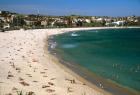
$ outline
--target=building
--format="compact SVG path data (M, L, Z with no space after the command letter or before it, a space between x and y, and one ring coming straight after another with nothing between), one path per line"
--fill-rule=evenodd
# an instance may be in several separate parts
M125 21L115 21L117 22L112 22L113 25L117 26L121 26L125 25Z
M43 20L42 22L41 20L41 27L42 25L45 29L46 28L48 24L47 20Z
M86 24L87 23L91 23L91 20L89 19L85 19Z
M24 20L26 25L29 26L34 26L37 22L37 21L25 20Z

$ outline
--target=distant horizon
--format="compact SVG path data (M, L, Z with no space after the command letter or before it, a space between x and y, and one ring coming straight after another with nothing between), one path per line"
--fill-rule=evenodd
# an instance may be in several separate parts
M135 15L136 16L140 16L140 0L105 0L107 1L100 0L96 0L88 1L90 0L85 1L77 0L35 0L37 1L31 0L28 1L24 0L20 1L16 0L11 0L13 1L8 0L4 0L4 1L1 0L0 3L0 10L8 11L17 13L22 14L38 14L50 16L66 16L73 15L90 16L101 16L118 17L123 17Z

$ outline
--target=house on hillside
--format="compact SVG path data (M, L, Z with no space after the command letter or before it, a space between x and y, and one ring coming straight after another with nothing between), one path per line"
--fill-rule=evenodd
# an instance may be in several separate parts
M115 21L117 22L113 22L111 23L115 26L124 26L126 22L124 21Z
M30 20L24 19L26 20L24 20L26 25L29 26L34 26L37 22L38 21Z
M85 19L86 24L87 23L91 23L91 20L89 19Z
M47 27L48 23L48 21L47 20L43 20L42 22L41 20L41 26L45 28Z

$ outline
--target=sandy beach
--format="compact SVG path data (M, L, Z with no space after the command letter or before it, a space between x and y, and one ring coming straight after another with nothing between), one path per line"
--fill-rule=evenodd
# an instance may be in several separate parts
M73 28L53 29L47 29L27 30L16 30L12 31L0 32L0 95L105 95L110 94L94 86L92 87L85 82L81 79L73 74L69 73L69 70L63 69L61 65L56 64L56 60L51 60L53 59L49 54L45 46L46 46L47 37L51 35L54 35L71 31L81 30L94 29L101 29L103 28L98 28L94 27L96 28Z

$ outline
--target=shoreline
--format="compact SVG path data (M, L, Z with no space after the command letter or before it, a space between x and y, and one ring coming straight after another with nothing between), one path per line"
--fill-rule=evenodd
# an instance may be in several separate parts
M94 89L98 89L97 90L102 92L106 95L138 95L139 92L135 91L132 91L134 90L127 87L125 87L121 85L110 80L105 79L97 75L83 67L82 67L79 65L78 65L75 63L68 62L63 60L63 59L57 56L59 55L55 52L52 52L56 54L54 55L55 54L50 54L52 60L55 60L55 63L58 64L58 65L69 73L73 75L78 78L78 79Z
M55 55L50 52L52 51L47 48L49 48L48 44L49 46L49 38L50 36L59 35L59 34L71 32L76 31L85 30L100 29L108 29L108 26L107 28L101 27L103 28L98 27L96 28L64 28L64 31L63 28L61 28L62 30L61 29L59 33L51 34L48 35L46 41L47 39L46 43L45 48L44 47L46 54L48 54L50 58L50 60L54 61L54 64L56 64L65 71L67 72L78 79L79 80L85 84L83 85L86 85L102 93L104 94L102 95L111 95L113 94L109 92L104 90L101 88L97 87L97 85L93 84L78 74L76 72L72 71L72 69L64 64L61 64L64 62L60 61L63 59L58 58L56 53ZM111 28L112 30L112 27Z
M138 27L134 27L130 26L132 27L86 27L72 28L55 28L51 30L59 30L52 33L50 32L48 32L47 36L51 36L64 33L75 31L86 30L94 30L98 29L96 30L101 29L127 29L131 28L129 29L134 28L140 28L140 26ZM45 30L47 29L43 29L41 30Z
M52 60L50 60L50 58L54 58L47 54L50 52L48 50L46 55L45 50L47 37L52 36L50 35L55 35L63 33L66 33L70 31L88 30L97 29L108 29L108 27L91 27L89 28L67 28L47 29L43 29L29 30L23 31L25 30L19 30L7 31L3 33L0 32L0 54L1 52L0 59L0 94L4 95L8 94L17 95L17 91L18 92L22 91L23 94L28 93L33 93L36 95L42 95L51 94L64 95L77 95L77 93L80 95L110 95L110 93L103 91L99 89L95 86L93 87L89 86L87 86L91 84L87 82L88 85L83 84L85 83L82 79L75 77L77 75L74 73L72 74L67 70L68 68L61 66L59 66L63 64L59 63L59 65ZM74 84L72 81L72 83L69 81L74 80ZM115 28L113 27L109 27L109 29L111 28ZM8 89L10 90L5 90Z
M51 59L52 60L53 60L55 64L59 65L59 66L67 72L69 73L75 77L79 80L85 84L83 85L86 85L100 92L104 93L104 95L111 95L113 94L109 92L104 90L103 89L98 87L94 84L93 84L78 74L76 72L72 71L73 70L69 67L63 64L62 63L64 62L60 61L60 59L55 56L51 54L50 53Z
M45 94L54 95L77 95L77 93L80 95L105 95L105 94L90 87L86 85L74 76L67 72L51 60L50 59L49 55L45 53L44 48L46 44L46 37L51 34L65 32L65 30L70 31L69 29L39 29L35 30L25 30L27 31L21 30L17 30L2 32L0 32L0 95L18 95L18 93L20 93L30 95L31 93L37 95L47 95ZM76 30L74 29L70 29L73 30Z
M134 89L131 89L128 87L123 86L117 83L112 82L111 80L109 81L100 77L95 74L94 74L87 70L81 70L85 68L83 67L82 66L79 70L77 65L75 64L70 62L66 62L58 55L54 48L54 51L52 48L52 53L51 53L50 53L52 57L54 57L53 59L58 61L59 62L55 62L59 65L64 69L73 75L77 77L82 81L83 81L89 85L91 87L95 88L96 85L96 89L98 89L99 91L99 89L103 92L107 94L120 95L136 95L140 92L134 91L132 90ZM100 28L103 29L109 29L107 28ZM85 78L88 76L90 78ZM103 85L104 86L106 87L104 89ZM89 73L91 74L89 74L87 75L87 73ZM97 29L96 27L95 31ZM134 28L136 27L131 27ZM53 42L52 40L51 43ZM72 67L75 66L77 67ZM82 73L79 72L81 71ZM139 26L138 28L140 28ZM83 31L82 29L81 31ZM51 52L51 50L49 51ZM78 70L75 70L77 69L78 69ZM88 72L86 73L84 72ZM102 87L100 87L101 85Z

